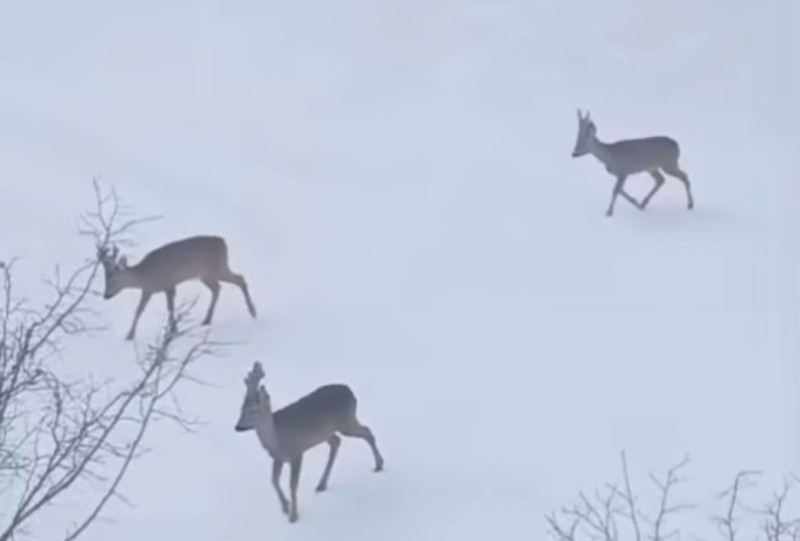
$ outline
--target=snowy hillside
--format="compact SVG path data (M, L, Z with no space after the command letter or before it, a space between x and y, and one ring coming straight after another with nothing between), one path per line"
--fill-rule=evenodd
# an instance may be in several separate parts
M198 233L220 234L228 239L232 267L248 279L260 317L251 320L235 287L224 285L213 326L214 339L240 341L223 357L204 360L194 373L213 387L184 386L182 406L208 423L193 436L165 423L149 434L153 452L136 464L121 489L135 505L113 502L86 540L351 539L375 540L542 539L545 513L617 474L619 449L626 448L638 483L689 453L693 459L683 497L713 512L714 497L741 467L763 469L775 478L800 466L797 324L796 152L797 37L800 9L795 3L470 0L320 1L28 1L0 5L0 259L18 255L21 283L31 292L55 262L76 264L94 248L75 232L75 217L92 204L91 178L116 188L139 212L165 216L140 228L131 262L163 242ZM269 483L270 461L251 433L234 433L244 388L242 378L255 359L263 361L272 398L280 406L329 381L349 382L358 396L361 419L375 432L386 461L386 471L374 475L368 447L358 440L345 439L326 494L313 493L328 451L322 445L307 454L301 479L299 523L288 525ZM681 184L671 178L644 213L620 200L614 218L604 216L614 180L593 157L572 159L577 108L590 109L602 141L662 133L679 140L697 204L687 212ZM130 292L97 303L111 330L97 339L75 342L70 359L106 376L130 367L134 347L124 340L138 296ZM154 298L139 325L139 343L151 339L166 314L162 297ZM207 289L196 283L179 288L181 298L199 295L198 318L208 303ZM651 189L651 178L640 174L627 182L637 199ZM36 531L58 540L66 525L53 519ZM709 526L701 512L696 527Z

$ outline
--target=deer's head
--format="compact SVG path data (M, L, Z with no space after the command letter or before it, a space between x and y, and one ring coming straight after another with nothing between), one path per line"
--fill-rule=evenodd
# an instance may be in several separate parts
M578 133L574 149L572 153L573 158L582 156L590 152L590 146L595 137L596 131L595 125L591 119L588 110L585 116L581 113L580 109L577 110L578 120Z
M127 267L127 260L125 256L119 257L119 251L118 247L98 246L97 251L97 256L104 269L105 283L104 299L110 299L120 292L125 287L122 278Z
M255 361L253 367L244 379L245 387L245 394L238 421L235 426L235 431L240 432L255 429L261 419L265 416L271 415L271 403L270 398L263 384L260 383L264 376L263 367L259 361Z

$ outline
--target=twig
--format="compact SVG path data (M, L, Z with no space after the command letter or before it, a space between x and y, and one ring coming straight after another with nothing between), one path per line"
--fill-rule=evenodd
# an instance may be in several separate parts
M87 503L88 511L64 537L69 540L76 540L97 520L111 497L124 498L119 492L120 485L133 462L147 451L144 441L149 425L156 419L167 419L188 430L201 421L186 416L174 394L178 384L191 379L187 370L195 360L214 353L222 345L209 341L208 330L198 335L195 325L187 325L190 306L183 304L176 309L175 328L168 322L164 332L137 360L140 372L129 382L104 381L97 383L90 377L83 381L69 381L54 370L50 361L64 352L64 338L73 334L85 334L101 328L87 302L99 276L100 262L95 258L86 261L69 273L57 266L47 284L52 294L51 301L38 308L15 296L12 277L13 260L0 267L0 380L0 481L18 496L9 511L8 524L0 524L0 541L9 541L33 529L33 520L66 494L79 494L85 499L95 492L80 492L78 488L87 483L100 490L96 501ZM133 227L151 219L124 218L125 211L115 193L103 194L95 180L96 211L83 216L84 226L80 233L92 236L103 245L127 241ZM183 355L175 357L173 349L183 347Z
M727 510L724 516L719 516L713 517L714 522L716 523L721 534L725 536L728 541L736 541L737 529L735 524L736 518L735 514L736 510L739 505L739 499L742 489L751 487L750 478L761 474L761 472L752 470L744 470L738 472L731 487L722 492L718 497L720 499L728 498Z

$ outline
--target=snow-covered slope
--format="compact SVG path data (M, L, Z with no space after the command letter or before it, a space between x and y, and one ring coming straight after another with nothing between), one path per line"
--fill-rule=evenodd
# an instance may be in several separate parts
M72 228L76 215L92 203L91 178L96 175L144 214L164 214L164 219L141 227L132 261L162 242L197 233L221 234L229 240L232 266L247 277L260 315L250 320L237 290L224 287L214 323L215 339L241 341L224 357L205 360L195 373L214 387L184 387L183 406L208 422L195 436L160 424L151 434L152 453L133 468L122 489L136 506L113 503L87 540L250 539L540 539L545 513L617 473L619 449L626 448L641 485L648 469L662 470L689 451L694 459L684 497L706 507L740 467L763 468L776 476L799 465L796 326L796 169L789 166L796 145L792 88L797 89L796 5L734 2L536 2L517 0L280 1L144 0L118 2L29 0L0 6L0 229L0 257L21 256L29 288L56 262L77 262L93 249ZM347 381L359 395L361 418L373 428L386 459L386 472L373 475L368 448L359 440L345 440L326 495L312 492L327 455L323 446L307 454L301 485L299 524L288 526L269 484L269 460L252 435L233 432L243 390L242 377L255 358L263 361L272 398L281 405L327 381ZM688 213L681 184L670 180L644 214L621 201L612 220L604 216L613 180L593 158L572 159L577 107L591 109L602 140L663 133L679 139L697 205ZM107 335L75 346L76 361L107 374L131 362L132 346L123 341L137 298L133 292L99 305L112 328ZM164 316L163 300L156 299L140 321L139 341L153 335ZM629 189L639 198L652 186L649 176L632 177ZM208 292L194 283L178 290L183 297L199 293L204 311ZM39 529L57 538L65 524L52 521Z

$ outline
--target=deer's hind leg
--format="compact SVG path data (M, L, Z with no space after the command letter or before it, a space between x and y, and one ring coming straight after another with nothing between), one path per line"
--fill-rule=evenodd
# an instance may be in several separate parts
M655 185L647 195L642 201L640 207L643 211L647 205L655 194L663 185L665 181L665 178L658 169L653 169L649 171L655 182Z
M354 413L349 420L339 431L342 435L359 438L365 440L369 445L372 451L375 462L374 472L382 471L384 460L376 444L376 438L369 427L360 423Z
M662 170L669 175L679 179L684 185L687 198L687 208L691 210L694 207L694 203L690 183L688 176L677 164L675 164L668 166L662 166Z
M253 318L255 318L257 314L256 308L251 298L246 280L242 275L234 273L227 267L220 273L219 280L233 284L239 287L245 299L248 311Z
M206 316L201 325L209 325L212 320L215 307L217 303L220 290L220 285L218 281L210 278L202 278L202 282L210 289L212 297L209 306Z
M176 287L172 287L165 290L166 301L168 312L169 323L169 327L171 331L176 331L175 306Z
M329 449L329 457L321 479L316 488L316 492L324 492L327 488L328 480L339 448L341 443L341 438L335 434L328 439Z

